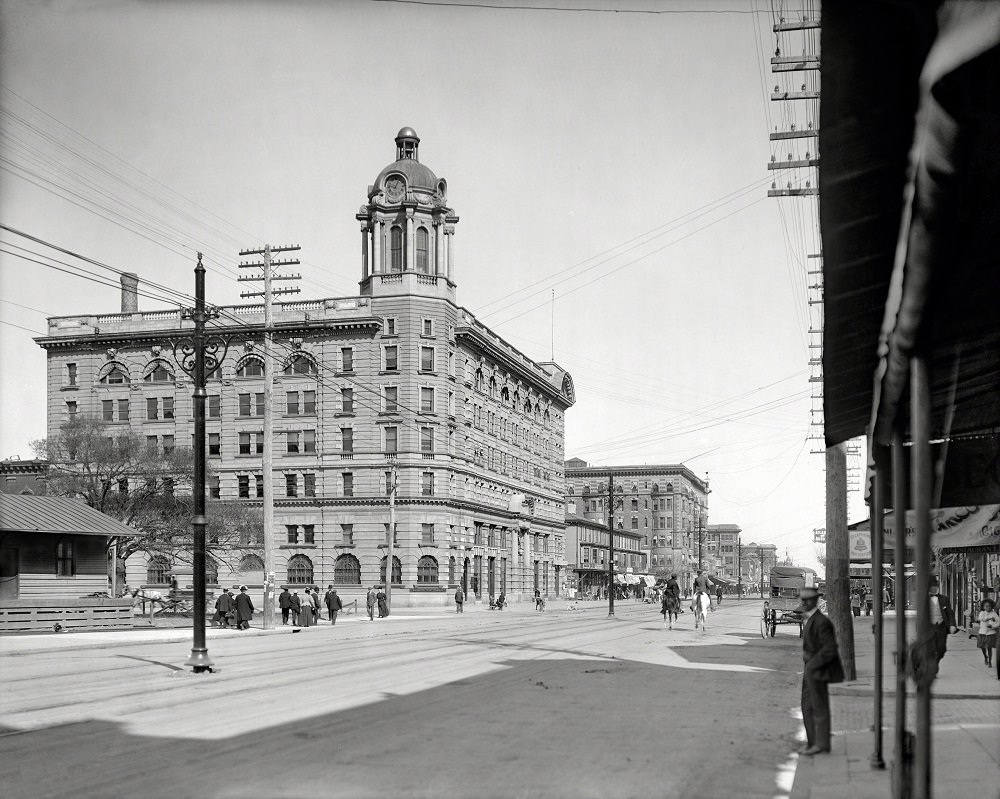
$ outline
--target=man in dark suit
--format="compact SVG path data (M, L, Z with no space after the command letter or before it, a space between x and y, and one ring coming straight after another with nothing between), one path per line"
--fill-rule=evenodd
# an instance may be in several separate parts
M292 596L287 586L282 586L283 590L279 596L279 605L282 615L282 624L287 625L292 604L291 600Z
M800 592L801 605L796 609L805 616L802 635L804 664L801 697L801 706L808 744L800 750L800 754L811 756L822 753L829 753L831 749L830 710L828 684L844 681L844 674L839 654L835 631L831 621L817 609L819 594L816 588L805 587Z
M940 585L937 577L932 576L929 584L930 600L930 620L934 634L937 651L937 657L939 661L945 656L947 648L947 635L958 632L955 622L955 616L948 597L940 593Z

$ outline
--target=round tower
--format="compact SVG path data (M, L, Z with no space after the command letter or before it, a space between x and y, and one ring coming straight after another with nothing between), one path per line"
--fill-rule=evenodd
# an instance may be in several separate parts
M396 160L381 170L374 183L368 187L368 201L355 217L360 221L362 237L362 264L361 295L380 296L400 294L417 294L454 299L455 289L454 262L454 230L459 218L447 204L447 183L419 161L419 138L412 128L404 127L395 135Z

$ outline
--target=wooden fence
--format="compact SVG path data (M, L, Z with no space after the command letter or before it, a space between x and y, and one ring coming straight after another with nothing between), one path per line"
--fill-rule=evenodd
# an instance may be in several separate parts
M27 631L51 631L57 623L64 629L118 629L133 627L132 599L88 598L47 599L33 598L32 599L0 600L0 631L6 632Z

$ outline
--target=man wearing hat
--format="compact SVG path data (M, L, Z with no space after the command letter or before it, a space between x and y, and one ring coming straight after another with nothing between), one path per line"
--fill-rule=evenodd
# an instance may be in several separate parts
M249 629L250 623L253 619L254 607L250 597L247 593L247 586L241 584L240 589L240 594L235 597L236 627L242 630Z
M282 586L283 590L279 596L279 605L282 615L282 624L287 626L292 603L291 601L292 597L287 585Z
M801 695L801 707L807 739L806 746L800 749L798 753L810 756L831 751L829 684L843 682L844 674L833 624L824 614L818 611L819 591L814 587L804 587L800 593L801 603L796 611L804 616L802 636L804 666Z

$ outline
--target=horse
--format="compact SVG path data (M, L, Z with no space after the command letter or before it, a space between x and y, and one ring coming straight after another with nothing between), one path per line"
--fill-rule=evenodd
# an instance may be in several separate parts
M697 629L700 620L703 634L706 629L706 618L708 613L711 609L711 599L709 595L705 593L700 593L695 596L692 602L695 614L695 629Z
M151 591L139 588L131 589L127 584L123 586L121 597L123 598L127 596L131 596L133 600L133 609L141 603L150 603L151 611L159 604L162 608L166 604L162 593L158 591Z
M673 629L673 622L679 617L680 606L677 598L671 591L664 591L661 606L661 613L664 617L664 627L668 627L669 622L669 629Z

